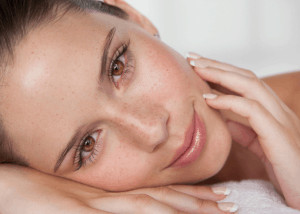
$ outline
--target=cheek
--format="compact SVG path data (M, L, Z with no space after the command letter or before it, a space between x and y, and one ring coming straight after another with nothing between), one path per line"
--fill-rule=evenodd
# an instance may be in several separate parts
M109 191L124 191L144 186L151 176L153 176L154 169L152 167L156 164L152 164L147 154L142 152L131 145L126 143L115 146L111 146L109 149L114 151L108 151L97 161L90 166L87 170L83 172L77 177L73 177L73 174L71 179L96 187Z
M139 54L140 57L136 66L136 70L137 72L136 76L135 88L138 89L137 91L156 99L168 99L172 94L177 96L185 93L189 84L189 75L190 71L188 67L183 65L187 63L158 44L156 48L146 45L144 46L147 49L143 51L147 54Z
M155 94L156 99L161 99L168 100L173 97L175 99L181 97L185 97L191 94L195 94L195 89L201 92L208 92L210 89L209 85L196 74L185 58L163 43L151 38L146 41L143 45L139 44L142 48L138 49L137 57L138 56L136 68L137 72L137 76L136 81L139 87L136 87L145 94L149 94L153 98Z

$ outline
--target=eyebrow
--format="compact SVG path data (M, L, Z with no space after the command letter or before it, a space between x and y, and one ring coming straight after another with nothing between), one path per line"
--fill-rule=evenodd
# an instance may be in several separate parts
M109 49L113 39L116 29L114 26L109 32L106 37L103 50L102 58L101 69L99 77L99 81L102 82L104 78L104 74L106 73L107 60ZM56 173L68 153L78 141L78 137L79 138L81 134L81 130L82 130L84 126L80 126L82 127L77 128L74 135L68 143L65 149L61 152L57 161L54 167L54 173Z
M106 74L107 58L109 50L111 44L116 31L116 29L114 26L109 32L106 38L106 40L103 53L102 57L102 61L101 70L99 78L100 83L103 82L104 76L105 72Z

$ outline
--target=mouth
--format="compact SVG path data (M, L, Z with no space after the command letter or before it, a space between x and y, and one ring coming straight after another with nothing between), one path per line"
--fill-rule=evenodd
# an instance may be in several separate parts
M167 166L167 168L172 167L183 167L194 162L200 155L206 141L206 129L203 121L201 121L196 111L194 111L194 115L191 124L185 133L185 139L183 143L177 150L174 157L171 162L171 164Z

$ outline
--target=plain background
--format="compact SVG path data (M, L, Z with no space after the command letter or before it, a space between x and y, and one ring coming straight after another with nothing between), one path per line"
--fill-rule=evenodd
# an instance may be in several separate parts
M252 70L260 77L269 76L275 74L293 71L300 70L300 0L125 0L130 4L141 12L150 19L159 30L163 41L180 53L184 55L189 51L194 51L203 56L221 61Z

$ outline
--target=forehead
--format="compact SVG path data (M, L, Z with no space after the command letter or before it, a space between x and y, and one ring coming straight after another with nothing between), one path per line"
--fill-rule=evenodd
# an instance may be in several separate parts
M68 14L54 24L44 26L31 32L19 45L16 50L14 65L7 79L6 85L3 89L6 98L2 104L1 110L5 116L3 120L9 134L12 137L16 151L25 154L25 158L31 160L34 158L37 160L43 160L45 155L50 158L42 164L49 167L57 157L58 152L64 148L74 130L78 125L83 123L81 115L88 115L88 111L92 111L86 103L90 103L96 96L97 78L100 67L100 57L107 32L115 25L113 17L107 22L107 15L99 13L92 13L86 14L80 13L78 14ZM26 153L30 156L26 158Z

